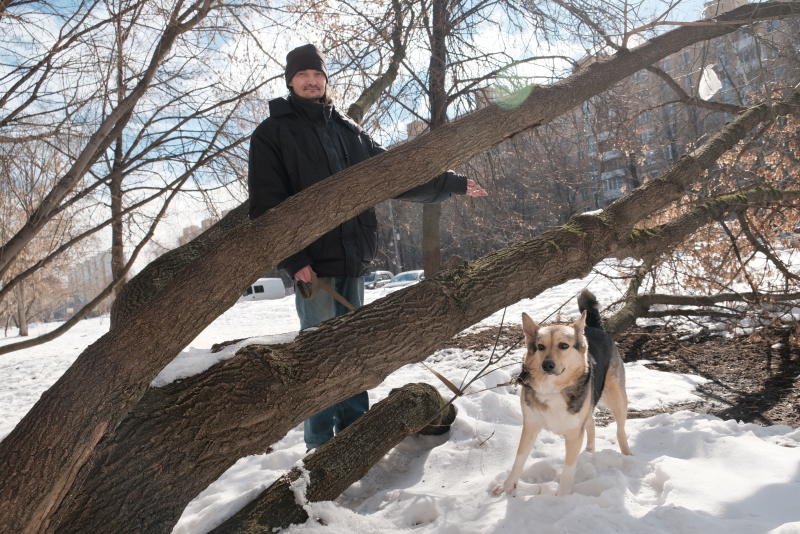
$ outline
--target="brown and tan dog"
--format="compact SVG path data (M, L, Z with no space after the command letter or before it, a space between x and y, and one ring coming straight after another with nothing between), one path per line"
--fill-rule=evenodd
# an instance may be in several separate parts
M554 325L541 327L523 312L522 319L527 351L518 381L522 385L521 398L523 425L520 441L512 469L504 483L493 489L494 494L511 493L515 488L538 433L543 429L565 436L566 447L565 466L559 482L557 495L566 495L572 491L577 458L582 442L584 429L587 435L587 451L594 451L595 432L593 411L599 400L611 410L617 424L617 438L621 453L631 455L624 427L627 415L624 364L616 346L610 336L603 330L596 298L586 288L577 296L581 317L571 325Z

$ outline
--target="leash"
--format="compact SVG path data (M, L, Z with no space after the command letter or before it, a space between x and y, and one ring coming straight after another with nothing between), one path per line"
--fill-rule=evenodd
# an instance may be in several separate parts
M489 369L493 365L495 365L501 361L513 350L517 347L522 340L521 337L514 342L496 359L494 358L505 321L505 315L507 308L505 306L493 347L492 352L486 365L465 385L461 388L456 387L453 383L423 362L419 362L442 382L457 397L471 395L507 386L520 385L524 387L530 387L521 380L521 376L516 376L510 381L487 388L467 393L466 390L477 380L486 376L499 369L513 365L517 365L517 362ZM547 321L567 305L574 297L571 296L548 315L542 322ZM596 273L583 288L587 288L600 273Z
M356 311L355 307L329 284L324 280L315 277L313 282L309 283L299 280L296 281L297 289L303 299L308 299L312 297L316 289L319 288L331 295L335 300L343 305L351 311ZM464 393L450 381L438 372L423 362L419 362L435 376L456 396L460 396Z
M463 392L450 381L438 372L429 366L424 362L420 362L423 366L438 378L447 388L457 396L462 396Z
M331 295L335 300L351 311L355 311L356 309L351 303L338 292L328 283L324 280L320 278L315 278L313 283L308 283L297 279L297 289L303 299L308 299L312 297L315 291L315 288L319 288Z

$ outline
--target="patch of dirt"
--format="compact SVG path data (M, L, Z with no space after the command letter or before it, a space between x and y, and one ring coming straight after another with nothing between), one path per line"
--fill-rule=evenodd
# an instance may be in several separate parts
M502 349L504 350L512 346L519 348L523 347L523 333L520 325L504 325L498 338L498 328L490 328L457 336L446 342L442 348L456 348L466 350L491 350L497 341L498 350Z
M794 323L778 323L749 335L732 336L724 338L703 333L684 339L675 332L662 328L639 329L623 334L617 341L628 362L643 359L659 362L648 366L658 370L697 374L710 380L698 388L698 392L706 401L683 407L709 413L724 419L732 419L765 425L782 424L800 428L800 324Z
M645 417L666 411L672 412L684 409L712 414L724 419L732 419L764 425L785 424L796 428L800 427L800 324L795 322L775 324L750 335L741 335L722 338L707 332L684 339L685 335L663 327L638 328L620 335L617 341L626 361L649 360L656 362L647 366L657 370L696 374L710 380L698 388L698 393L705 401L667 407L665 410L631 411L630 417ZM475 350L491 350L497 338L497 329L488 329L480 332L459 336L448 342L447 347ZM499 353L513 344L522 347L522 331L518 325L504 327L497 344ZM603 425L609 416L599 413L598 423Z

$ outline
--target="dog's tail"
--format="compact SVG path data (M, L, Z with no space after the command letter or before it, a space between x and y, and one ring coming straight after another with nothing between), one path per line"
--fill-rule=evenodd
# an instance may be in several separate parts
M594 295L588 289L584 288L580 292L577 299L580 312L586 311L586 326L598 328L603 328L601 320L598 301Z

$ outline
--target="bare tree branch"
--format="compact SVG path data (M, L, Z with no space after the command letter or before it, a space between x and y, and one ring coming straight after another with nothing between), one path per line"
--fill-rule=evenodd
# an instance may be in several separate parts
M800 276L791 272L784 263L777 257L772 249L766 242L755 235L750 225L744 212L737 212L736 214L739 221L743 233L754 248L766 256L784 276L788 280L800 281Z
M91 165L119 134L120 130L124 127L135 105L146 92L156 73L178 37L190 29L207 15L213 4L213 0L207 0L201 4L197 4L196 14L192 6L179 15L180 3L172 13L170 22L162 33L151 57L147 68L142 74L136 86L120 104L105 117L101 124L93 134L69 170L65 173L33 212L23 227L10 239L0 247L0 276L7 272L17 255L35 236L47 222L47 216L72 189L86 173Z
M651 66L646 69L653 73L663 80L676 94L681 102L687 105L691 105L715 111L729 113L734 115L740 113L746 109L746 108L732 104L711 101L696 97L691 96L668 74L661 69L655 66Z

